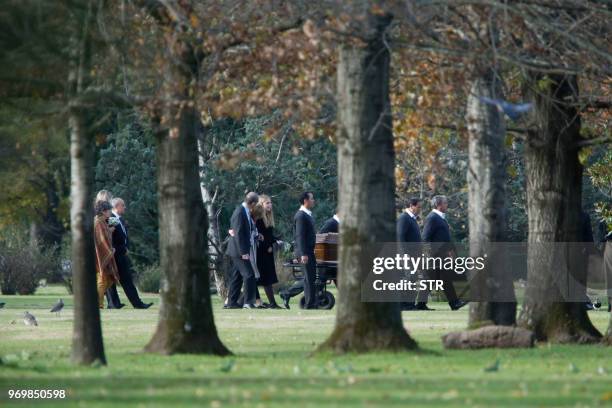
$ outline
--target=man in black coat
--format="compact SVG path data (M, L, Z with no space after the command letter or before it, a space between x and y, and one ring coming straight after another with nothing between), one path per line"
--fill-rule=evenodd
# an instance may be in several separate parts
M330 218L324 222L323 226L322 227L319 232L322 233L338 233L339 231L339 223L340 221L336 211L332 218Z
M126 209L124 201L121 198L117 197L110 201L113 207L112 216L118 219L119 223L114 228L112 235L112 239L114 251L114 255L118 270L121 285L132 306L136 309L147 309L154 303L144 303L139 296L137 289L134 284L131 269L131 262L128 255L129 243L128 232L126 223L123 217ZM115 284L106 291L106 296L109 308L120 308L124 306L120 302L117 290Z
M420 200L417 198L411 198L405 207L397 222L396 229L396 239L399 244L399 250L402 254L407 253L412 256L421 256L421 237L420 228L417 221L421 209ZM409 291L407 301L401 303L402 310L416 310L415 302L417 291ZM417 277L416 273L410 275L410 281L416 281Z
M304 285L305 309L317 309L317 304L315 284L316 268L315 250L316 236L314 220L311 211L315 204L314 196L312 192L304 192L300 198L301 206L294 217L295 249L295 254L300 263L304 265Z
M253 243L253 235L256 230L256 226L252 219L250 212L257 203L259 199L258 193L250 192L246 195L244 202L234 210L230 223L234 234L229 237L227 252L231 259L234 267L231 272L228 298L228 302L225 308L240 308L238 301L243 284L244 284L244 292L242 308L250 309L257 308L255 304L257 291L257 287L255 273L252 266L250 256Z
M451 256L454 250L451 240L450 228L446 219L446 212L448 208L448 200L446 196L440 195L432 197L432 210L426 219L423 231L423 240L431 245L431 252L428 256L444 258ZM468 303L458 299L451 278L454 271L438 270L429 270L427 274L429 279L441 279L443 282L443 288L449 304L452 310L457 310ZM427 299L429 290L419 292L416 306L417 310L432 310L427 307Z

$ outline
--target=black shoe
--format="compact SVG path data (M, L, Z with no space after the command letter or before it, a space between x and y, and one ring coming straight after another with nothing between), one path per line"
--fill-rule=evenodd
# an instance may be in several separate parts
M152 302L150 303L141 303L140 305L136 306L133 307L136 309L146 309L150 308L153 304Z
M278 304L274 303L270 304L268 306L269 309L282 309Z
M126 305L124 304L119 304L118 306L114 306L110 305L107 306L107 309L120 309L124 307Z
M585 310L589 311L590 310L594 310L595 308L594 304L590 301L584 302Z
M450 306L453 311L457 310L468 304L468 302L461 300L457 300L454 302L449 302L449 304Z
M243 307L237 304L235 304L229 305L231 304L227 304L223 306L223 309L240 309Z
M283 301L283 305L284 305L286 309L290 309L289 300L290 300L289 297L285 297L281 296L281 297Z
M414 310L423 311L432 311L436 309L429 308L426 303L424 303L420 302L422 303L417 303Z

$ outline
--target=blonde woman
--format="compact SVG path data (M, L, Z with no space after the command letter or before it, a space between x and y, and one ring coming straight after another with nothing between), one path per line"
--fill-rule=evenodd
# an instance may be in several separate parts
M94 238L96 257L96 267L99 307L104 309L104 297L106 290L119 281L118 271L114 255L114 250L112 246L112 232L108 225L108 219L111 215L112 205L106 201L100 201L96 203L95 211L96 215L94 219Z
M97 194L96 196L94 205L101 201L105 201L109 203L111 203L113 196L111 192L107 190L100 190Z
M255 218L257 229L260 235L259 245L257 247L257 266L260 276L258 281L258 285L263 287L270 304L264 306L275 309L281 309L276 302L272 285L278 282L275 266L274 251L274 245L277 239L274 235L274 226L275 228L272 200L269 196L263 194L259 196L259 200L257 207L261 208L262 217Z

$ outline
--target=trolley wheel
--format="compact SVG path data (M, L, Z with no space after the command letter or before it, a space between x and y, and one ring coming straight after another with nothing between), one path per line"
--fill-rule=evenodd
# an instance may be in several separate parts
M334 307L335 303L335 298L332 293L328 291L324 291L318 298L318 309L330 310ZM304 309L305 305L305 298L303 295L300 299L299 304L300 309Z
M335 304L335 298L332 293L328 291L324 291L322 295L319 297L318 301L318 308L328 310L333 308Z

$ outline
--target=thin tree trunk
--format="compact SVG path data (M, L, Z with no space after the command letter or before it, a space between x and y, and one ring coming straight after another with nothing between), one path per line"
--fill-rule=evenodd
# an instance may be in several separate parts
M579 161L577 143L580 139L580 118L578 112L569 104L576 103L578 96L578 84L575 76L549 75L545 77L531 74L529 87L535 93L533 97L535 108L534 117L538 131L528 135L525 151L527 182L527 203L529 226L528 277L524 303L519 321L520 325L534 331L538 340L547 340L553 342L567 342L588 343L600 341L601 335L591 322L584 307L584 302L570 301L564 296L562 283L568 278L560 267L572 263L572 253L565 244L557 244L555 249L551 243L565 243L578 242L580 219L582 179L583 168ZM580 283L586 283L585 270L573 277Z
M478 327L486 324L513 325L516 321L516 306L512 278L499 267L504 262L499 258L504 254L492 243L505 241L506 233L506 205L505 201L506 157L504 144L505 132L505 121L503 115L493 105L482 102L481 97L502 98L501 84L494 69L488 68L473 81L468 99L466 119L469 137L469 165L467 174L470 257L488 256L487 269L477 272L471 281L472 294L477 301L470 303L469 327Z
M77 108L72 108L70 113L69 124L71 131L71 209L72 263L74 302L74 315L72 349L72 361L78 364L88 365L96 361L106 364L102 335L96 283L93 220L94 215L92 210L94 169L93 163L94 155L93 142L86 129L87 123L83 113Z
M93 218L94 145L89 130L89 108L79 103L79 97L89 83L89 73L91 69L91 26L94 20L93 2L89 2L86 14L81 25L77 25L79 31L73 36L71 69L69 75L70 97L69 116L71 171L71 206L70 210L72 243L72 259L74 314L72 349L72 361L77 364L88 365L97 362L106 364L102 335L96 281Z
M361 303L361 283L371 270L367 265L360 262L360 254L370 243L394 241L395 207L394 153L389 96L389 73L390 53L384 42L385 32L391 21L391 17L368 15L370 31L366 46L342 45L340 49L337 76L337 96L339 125L338 138L338 168L339 210L341 219L339 259L339 297L335 329L320 349L328 349L337 352L365 352L373 350L399 350L416 348L417 344L407 333L403 325L398 303Z
M203 203L199 185L197 133L200 124L198 112L193 108L193 94L197 81L198 68L193 49L178 29L170 28L166 34L166 45L169 53L164 85L166 100L163 122L168 125L170 131L158 133L158 184L160 247L160 262L163 273L161 288L161 304L157 330L144 350L163 354L184 353L201 353L227 355L229 351L219 339L213 317L210 292L208 245L207 239L208 219Z
M198 140L198 158L200 173L200 187L202 199L205 207L209 222L208 231L208 243L209 257L212 257L214 266L213 276L218 295L223 299L227 298L228 289L225 284L224 265L223 259L225 254L220 251L221 247L220 237L219 237L214 206L213 198L205 184L203 169L205 164L204 151L202 142Z
M612 346L612 312L610 315L610 320L609 325L607 331L603 340L603 342L605 345Z

